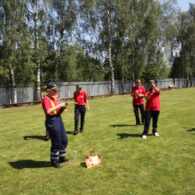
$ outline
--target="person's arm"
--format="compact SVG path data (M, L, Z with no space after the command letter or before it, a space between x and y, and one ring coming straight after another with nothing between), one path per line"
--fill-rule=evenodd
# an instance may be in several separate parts
M48 114L48 115L52 113L58 109L59 108L64 108L64 110L67 106L67 104L68 103L64 102L62 103L61 103L54 107L50 108L47 110L46 109L46 114Z
M155 93L159 93L159 90L155 85L154 83L152 86L155 91Z
M135 94L135 92L131 92L131 93L132 98Z
M75 91L73 95L74 101L75 106L77 104L76 97L76 93Z
M84 94L84 101L86 102L86 106L87 110L91 109L89 107L88 97L85 91Z
M144 97L144 94L141 94L137 93L137 94L139 98Z
M145 97L146 100L148 100L148 99L151 94L150 90L149 92L146 92Z
M90 110L89 103L88 104L88 99L86 99L86 106L87 110Z
M146 91L144 87L143 88L142 94L141 94L144 99L145 95Z
M131 96L134 96L136 94L139 98L144 97L144 94L139 94L137 89L136 91L131 93Z
M133 98L134 96L136 91L134 86L133 88L132 86L131 95Z
M66 102L65 101L66 107L61 107L57 114L60 115L64 112L65 109L67 112L66 108L68 107L68 103Z
M133 98L135 94L138 94L136 89L134 88L132 88L131 95Z

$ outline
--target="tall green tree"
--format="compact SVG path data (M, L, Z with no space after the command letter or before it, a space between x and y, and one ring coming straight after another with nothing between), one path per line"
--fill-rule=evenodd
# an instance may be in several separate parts
M22 69L20 62L19 64L21 57L19 60L17 56L21 56L25 51L25 49L30 50L29 32L26 24L25 9L25 5L23 1L19 1L15 0L11 1L2 0L0 4L0 33L1 45L0 50L1 60L0 64L4 73L9 73L9 78L7 74L5 76L5 80L6 84L11 84L11 86L13 90L12 99L12 103L16 103L17 101L17 95L15 87L16 87L16 81L18 81L18 84L22 83L21 79L18 78L22 75L23 79L24 78L28 77L24 74L24 70L28 70L26 68ZM28 58L30 54L26 51L26 57ZM23 63L23 59L22 61L21 63Z
M41 98L41 55L44 51L43 46L41 49L40 44L41 46L42 42L41 38L46 39L44 36L46 33L46 28L48 21L48 15L47 13L49 9L52 5L50 0L25 0L26 4L26 6L28 9L30 21L33 23L30 26L31 30L34 34L32 37L34 44L33 43L34 51L33 59L36 65L36 100L40 100ZM43 45L44 43L46 41L43 41Z
M55 71L55 81L59 81L60 78L59 75L61 73L61 69L65 69L62 59L66 49L68 50L69 46L75 43L75 38L73 35L75 28L77 20L77 16L78 10L77 1L75 0L52 0L54 11L54 17L52 17L53 24L52 28L54 29L53 32L53 40L56 52ZM75 63L74 66L76 65Z
M178 47L181 47L180 51L179 56L175 56L175 57L171 72L171 76L175 78L180 77L184 78L188 81L190 81L190 83L186 82L186 86L191 85L192 85L192 79L195 75L195 25L195 4L190 4L190 9L186 12L181 12L179 16L179 23L177 40L178 42Z
M84 33L88 33L92 35L93 33L93 37L91 40L93 46L90 52L93 51L99 58L102 62L107 61L110 74L111 82L111 93L114 93L115 88L114 81L115 80L113 60L112 58L113 56L112 52L113 48L113 19L114 14L113 10L115 5L115 1L109 0L95 0L91 1L87 0L80 0L80 10L82 10L82 12L81 16L84 21L81 26L83 30Z

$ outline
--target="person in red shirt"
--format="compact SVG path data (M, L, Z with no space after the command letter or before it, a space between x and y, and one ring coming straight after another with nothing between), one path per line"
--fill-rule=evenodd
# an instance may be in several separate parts
M49 132L46 127L46 135L44 139L45 141L49 141L50 139ZM44 97L48 95L47 92L43 92L42 95L42 97ZM58 98L58 92L56 91L54 95L55 98ZM46 87L45 86L45 88L46 88Z
M75 91L73 96L75 101L75 126L74 133L72 134L77 135L78 133L79 119L79 115L81 115L80 130L81 133L85 132L84 131L84 122L86 110L86 108L87 106L87 110L89 110L88 98L86 92L81 90L83 88L79 85L76 86L76 91ZM85 106L86 104L86 107Z
M141 81L142 80L138 79L136 81L136 86L133 87L131 93L132 98L133 96L133 101L132 103L134 108L134 112L136 120L136 125L140 125L141 124L140 121L138 109L139 109L141 114L141 120L143 125L144 123L144 100L143 98L145 93L145 89L142 85L141 87Z
M68 139L65 130L63 122L60 114L62 113L65 108L67 108L68 104L66 102L60 103L58 97L55 96L56 92L57 85L55 83L51 82L47 84L47 95L43 98L42 103L42 105L46 118L45 124L46 128L49 132L49 133L51 140L51 155L50 153L51 161L51 165L55 167L56 168L61 168L61 166L59 163L65 162L69 161L69 160L65 158L66 150L68 143Z
M157 131L157 127L158 119L160 112L160 97L161 89L159 88L157 88L156 83L154 80L150 80L149 87L149 88L150 89L146 90L145 97L147 101L146 103L145 114L145 121L144 130L142 136L143 139L146 139L149 129L151 118L153 119L153 127L152 131L155 136L159 136L158 132Z

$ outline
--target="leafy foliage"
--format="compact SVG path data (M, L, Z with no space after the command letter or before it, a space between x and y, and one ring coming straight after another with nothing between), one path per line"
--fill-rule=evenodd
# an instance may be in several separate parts
M171 65L173 64L170 76L175 77L181 77L189 79L195 76L195 50L194 46L195 38L195 29L194 4L191 4L188 12L182 13L175 9L175 1L141 0L61 0L34 0L12 1L2 0L0 4L0 74L1 84L8 85L34 85L40 81L41 85L45 85L48 81L93 81L109 79L128 80L134 80L141 77L145 81L152 78L157 79L168 77ZM180 53L177 56L171 55L176 49L180 49Z

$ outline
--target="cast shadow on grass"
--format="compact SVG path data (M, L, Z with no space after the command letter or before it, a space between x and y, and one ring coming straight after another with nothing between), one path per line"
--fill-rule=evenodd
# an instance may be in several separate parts
M73 134L75 132L73 131L66 131L67 134Z
M19 160L15 162L9 162L9 163L12 167L16 169L31 168L42 168L51 167L51 163L47 161L42 161L26 160Z
M87 163L83 162L79 164L82 166L80 167L87 168L86 164Z
M195 131L195 128L191 128L193 129L186 130L190 132L191 131Z
M129 137L140 137L141 139L141 134L136 134L122 133L118 133L117 136L121 137L118 139L121 139Z
M135 125L120 124L115 124L113 125L109 125L112 127L119 127L132 126L137 126Z
M118 133L117 136L121 137L117 139L121 139L129 137L140 137L141 139L142 135L143 134L136 134L122 133ZM149 136L154 136L152 134L150 135L146 135Z
M32 136L24 136L24 140L33 139L37 139L44 140L45 138L45 136L42 136L34 135Z

